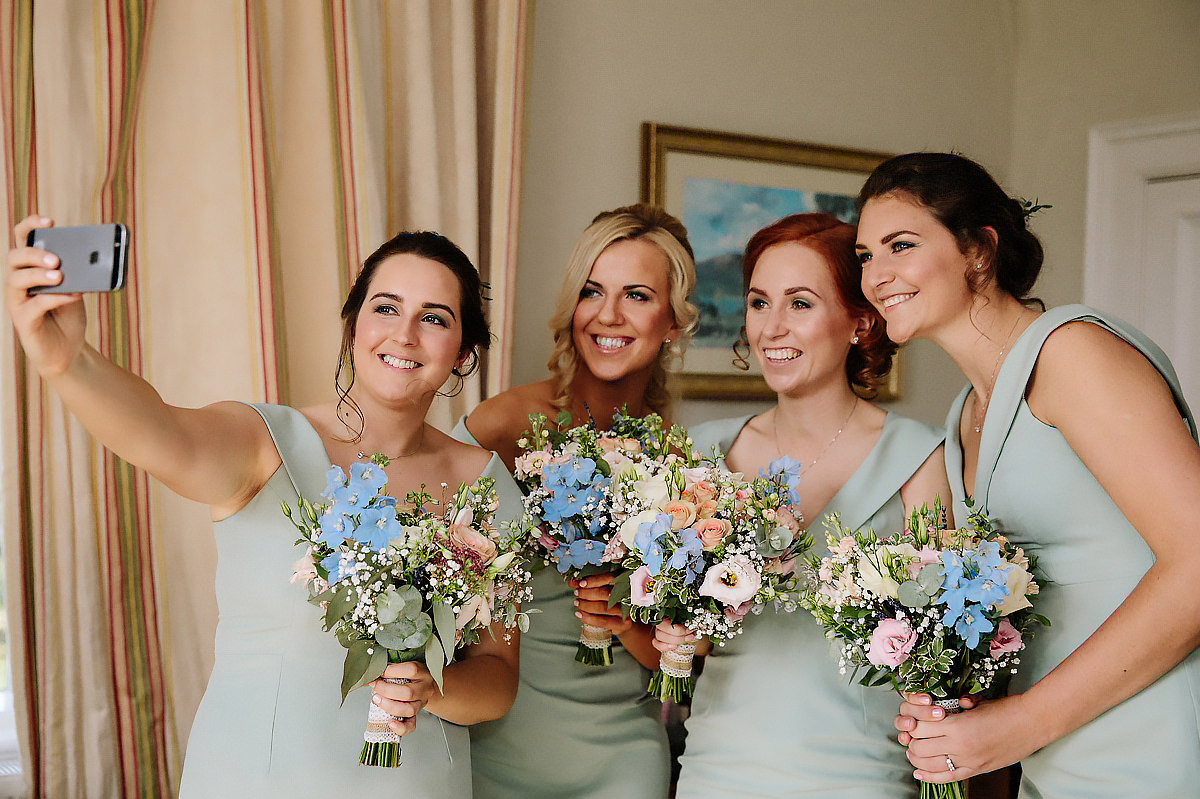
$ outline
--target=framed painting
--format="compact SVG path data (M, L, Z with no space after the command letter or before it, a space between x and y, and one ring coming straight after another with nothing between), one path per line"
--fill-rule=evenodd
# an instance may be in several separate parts
M684 222L695 253L697 285L693 300L700 309L700 323L685 358L681 379L684 397L712 399L774 399L751 356L750 372L733 367L733 347L743 326L744 308L740 256L752 233L789 214L825 211L853 224L856 220L854 198L868 175L888 154L644 122L641 129L641 200L661 205ZM876 399L886 401L899 398L899 354Z

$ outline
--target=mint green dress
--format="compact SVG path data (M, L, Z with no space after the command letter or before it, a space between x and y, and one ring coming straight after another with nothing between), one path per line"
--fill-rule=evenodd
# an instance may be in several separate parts
M345 651L332 633L321 630L321 609L308 602L308 588L290 581L294 563L304 555L305 547L294 544L299 534L280 510L283 501L296 508L298 494L318 501L331 464L319 436L301 412L282 406L254 405L267 424L284 463L246 507L214 526L218 555L216 590L220 614L215 639L215 663L188 740L180 793L182 799L214 799L218 797L265 797L356 796L444 799L471 796L470 748L467 730L421 711L415 731L401 739L402 765L394 769L360 766L358 762L370 697L369 688L356 689L341 703L340 688ZM494 455L482 476L494 478L503 518L510 518L520 511L520 492L500 460Z
M1112 316L1078 304L1053 309L1041 315L1014 343L998 374L984 422L973 495L976 506L987 511L1010 539L1036 556L1045 578L1036 609L1052 623L1030 640L1010 690L1018 694L1050 672L1102 624L1133 589L1154 561L1153 553L1055 428L1043 424L1030 412L1023 394L1045 339L1069 320L1087 320L1115 333L1145 355L1169 383L1180 411L1195 436L1196 427L1167 356L1143 334ZM1200 653L1199 649L1143 691L1022 761L1022 799L1102 799L1111 798L1170 799L1200 796ZM957 398L948 415L946 456L957 513L964 513L963 457L957 432L969 386ZM1180 497L1176 500L1195 504L1197 497Z
M613 637L613 664L607 668L590 666L574 661L581 624L574 614L574 594L564 579L552 566L535 572L533 583L534 600L526 608L538 611L530 617L530 631L521 637L519 690L513 708L501 719L470 727L475 799L665 799L669 788L669 748L661 716L661 705L646 693L650 674ZM451 435L466 443L476 443L461 420Z
M816 621L803 608L791 613L767 609L759 616L747 616L743 632L708 655L695 687L676 796L680 799L708 799L712 797L824 797L828 799L897 799L917 796L918 786L893 727L899 699L891 689L862 687L839 673L837 658ZM888 413L878 443L827 505L826 512L839 512L843 523L854 529L872 528L882 535L903 529L906 515L899 491L942 441L941 432L919 422ZM750 416L700 424L690 431L698 452L706 453L713 446L726 453ZM822 523L815 521L808 527L815 540L812 555L827 552Z

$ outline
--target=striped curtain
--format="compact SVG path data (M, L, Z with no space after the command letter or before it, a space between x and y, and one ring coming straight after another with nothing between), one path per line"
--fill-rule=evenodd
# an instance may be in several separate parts
M427 227L447 234L475 259L492 285L492 324L500 340L481 379L435 410L435 422L446 426L481 397L507 385L523 70L529 10L521 0L320 0L96 0L6 0L0 7L0 95L5 171L4 211L8 226L32 210L50 215L61 225L123 220L131 227L133 260L125 292L87 299L92 344L152 382L168 402L192 406L229 398L303 405L329 400L340 330L340 298L363 256L400 228ZM174 793L190 724L212 664L214 548L206 509L180 499L96 446L25 367L7 324L0 326L0 393L4 542L11 650L25 774L34 797L163 796Z

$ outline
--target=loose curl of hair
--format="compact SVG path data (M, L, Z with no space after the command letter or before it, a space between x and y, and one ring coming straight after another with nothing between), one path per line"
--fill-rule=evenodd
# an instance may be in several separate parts
M855 250L856 228L827 213L807 213L787 216L755 233L746 244L742 264L744 296L748 294L755 266L765 251L774 246L789 243L799 244L812 250L822 257L828 266L840 300L852 316L862 316L868 320L868 328L850 348L845 365L846 379L860 395L869 398L876 394L880 384L891 368L897 345L886 337L884 319L863 294L861 286L861 267ZM744 370L748 369L749 343L744 324L739 339L734 346L734 366Z
M666 256L668 263L669 303L679 334L661 348L645 392L645 402L652 411L666 416L673 401L672 380L675 365L681 361L698 321L698 310L690 300L696 281L693 251L682 223L659 206L641 203L602 212L596 216L580 236L568 261L563 281L549 325L553 333L554 347L547 366L554 381L553 407L567 411L571 405L571 385L580 363L572 334L574 314L583 288L597 259L604 250L615 242L625 240L643 240L655 244Z
M429 231L403 231L391 238L365 259L351 287L341 310L342 338L335 376L339 415L344 405L358 419L357 430L350 440L356 443L361 437L365 422L362 411L350 396L355 377L352 353L358 318L366 299L370 284L380 265L391 256L410 254L436 262L448 268L459 283L460 291L459 317L462 334L459 357L467 359L463 368L454 367L452 374L459 379L459 391L464 377L471 375L478 368L481 350L490 348L491 334L484 310L484 285L475 266L459 247L442 235Z
M1041 300L1030 295L1043 264L1044 254L1040 240L1027 226L1026 212L1020 201L1009 196L983 167L966 157L952 153L921 152L896 156L883 162L871 173L858 194L855 205L859 213L870 199L894 195L911 199L929 211L956 239L960 252L977 257L983 268L967 267L966 278L972 292L979 293L992 281L1023 304L1045 307ZM989 235L986 227L995 230L995 237Z

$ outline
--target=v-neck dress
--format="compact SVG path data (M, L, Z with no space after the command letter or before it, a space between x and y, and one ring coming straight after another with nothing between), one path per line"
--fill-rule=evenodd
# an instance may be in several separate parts
M189 737L180 792L182 799L210 799L214 797L293 797L354 795L411 799L458 799L471 797L471 760L467 730L421 710L414 731L402 738L400 768L365 767L358 763L370 698L369 688L356 689L342 703L340 689L345 651L332 633L321 630L321 610L309 603L307 586L290 582L294 565L306 548L295 543L299 534L281 511L281 501L295 509L299 495L318 500L331 464L318 434L301 412L284 406L253 405L265 421L283 462L271 479L243 509L214 525L218 556L216 586L219 614L215 644L215 663ZM495 454L481 476L494 478L503 520L521 513L520 490Z
M1031 412L1023 395L1044 342L1055 329L1070 321L1085 320L1109 330L1139 350L1168 381L1181 414L1195 437L1196 427L1168 358L1148 337L1118 319L1080 304L1047 310L1018 337L1000 369L984 421L973 498L976 506L988 512L1008 538L1038 557L1038 565L1045 577L1036 610L1052 622L1029 642L1010 690L1020 693L1051 671L1087 639L1130 593L1155 560L1152 551L1055 428L1043 424ZM1143 691L1022 761L1021 799L1102 799L1111 798L1170 799L1200 796L1200 653L1199 649ZM946 456L957 516L964 514L963 457L958 432L969 384L956 399L948 415ZM1196 504L1198 497L1178 497L1177 501Z
M803 608L791 613L767 609L760 615L747 616L742 633L708 655L695 687L676 796L680 799L709 799L713 797L823 797L827 799L898 799L917 796L918 786L893 727L899 699L890 689L862 687L839 672L837 657L816 621ZM838 512L847 527L885 534L903 529L906 515L899 491L942 441L941 431L919 422L889 413L876 445L825 508L825 512ZM727 452L750 416L699 424L690 430L697 452ZM815 540L812 554L827 552L822 524L816 520L809 528Z

